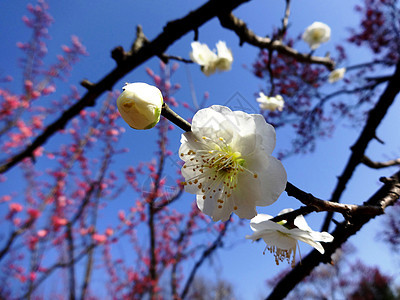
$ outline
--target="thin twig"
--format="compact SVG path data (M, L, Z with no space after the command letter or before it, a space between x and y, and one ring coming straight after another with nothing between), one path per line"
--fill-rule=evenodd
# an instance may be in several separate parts
M67 242L67 252L68 258L71 263L68 267L69 279L69 299L71 300L75 300L75 271L74 250L74 242L72 233L72 229L70 224L69 224L65 227L67 227L67 232L66 236Z
M290 14L290 0L286 0L286 4L284 18L283 16L282 23L282 27L279 31L279 40L282 40L286 33L288 26L288 22Z
M383 162L375 162L373 161L368 157L364 155L364 156L361 161L363 164L371 168L378 169L389 167L393 166L400 165L400 158Z
M192 269L188 278L184 286L184 288L181 294L181 298L182 300L186 297L193 280L197 271L203 263L218 247L222 247L222 240L225 235L226 232L229 224L230 224L230 220L229 220L224 223L224 227L220 232L218 236L210 246L205 250Z

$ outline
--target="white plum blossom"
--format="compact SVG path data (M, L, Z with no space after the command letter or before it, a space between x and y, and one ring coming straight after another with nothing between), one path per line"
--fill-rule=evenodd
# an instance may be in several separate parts
M216 45L217 49L217 54L215 51L211 51L207 45L196 41L191 43L192 51L190 54L191 60L200 65L203 73L208 76L216 72L217 70L222 71L227 71L231 69L231 65L233 61L233 58L231 50L227 48L226 43L220 40Z
M342 79L343 79L344 76L346 71L346 68L340 68L333 70L329 75L328 79L329 83L333 83L338 81Z
M297 216L291 225L285 220L276 223L270 220L272 216L264 214L259 214L250 221L250 228L254 231L253 235L247 235L246 238L254 241L262 238L267 245L265 250L269 250L269 252L274 254L276 263L277 265L284 260L290 261L293 268L295 263L296 250L298 246L298 241L302 241L310 245L323 254L324 250L320 242L333 242L333 236L326 232L320 232L314 231L310 228L302 215ZM283 209L278 215L293 211L293 209Z
M209 49L207 45L196 41L191 43L192 51L190 54L191 59L196 63L200 65L203 73L208 76L216 72L216 68L217 54Z
M182 174L185 179L184 185L185 191L196 195L197 205L202 212L212 217L214 221L227 221L233 211L241 218L251 219L257 214L255 206L266 206L275 202L286 187L287 179L286 171L279 160L271 156L276 140L276 136L274 128L266 122L262 115L256 114L250 114L240 111L232 111L224 106L215 105L208 108L199 110L193 117L191 131L182 134L179 152L180 157L185 163L182 168Z
M149 129L155 126L159 121L163 103L163 97L161 92L157 87L144 83L137 82L139 83L128 83L123 87L123 91L117 99L117 108L125 122L134 129Z
M282 96L281 95L277 95L274 97L270 97L266 96L263 92L260 92L258 98L256 99L259 104L259 105L262 110L266 110L275 111L275 110L282 111L284 107L284 101Z
M220 41L216 44L217 50L217 57L216 68L221 71L227 71L231 69L232 61L233 63L233 56L231 50L227 48L226 44L224 41Z
M315 22L308 27L307 27L305 31L302 36L302 38L305 42L309 44L310 48L313 50L317 49L320 45L322 43L323 43L327 42L330 38L331 30L329 26L323 23L319 22Z

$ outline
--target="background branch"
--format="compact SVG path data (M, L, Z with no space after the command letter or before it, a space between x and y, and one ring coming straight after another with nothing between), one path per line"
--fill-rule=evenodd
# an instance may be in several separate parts
M267 37L261 37L256 35L253 31L248 28L246 23L240 19L236 17L231 13L229 14L222 14L218 15L218 17L222 26L235 32L240 40L240 44L247 43L262 49L275 50L280 53L294 58L298 61L307 63L320 64L326 66L329 70L333 70L335 67L334 61L327 57L319 57L301 53L294 49L284 44L278 40L273 40Z
M349 237L355 234L368 222L375 217L372 215L358 215L353 218L351 223L345 222L338 225L335 230L331 233L334 237L333 243L324 243L325 254L321 255L317 250L314 250L299 263L276 285L271 293L266 299L271 300L284 299L291 290L310 273L316 267L321 263L329 263L331 260L331 255L347 241ZM363 204L366 206L381 206L383 209L390 205L392 205L399 199L400 193L400 172L396 172L391 178L387 179L385 184L367 201Z
M361 161L363 164L371 168L378 169L389 167L393 166L400 165L400 158L383 162L375 162L373 161L368 157L364 155L364 156Z
M374 108L370 110L366 124L355 144L351 147L352 153L341 176L338 177L338 182L330 200L333 202L339 202L341 196L345 189L347 184L356 168L362 160L366 149L369 143L376 135L376 130L396 97L400 90L400 86L398 83L400 80L400 63L398 61L395 72L389 82ZM328 212L323 224L321 231L328 231L331 220L333 216L333 212Z

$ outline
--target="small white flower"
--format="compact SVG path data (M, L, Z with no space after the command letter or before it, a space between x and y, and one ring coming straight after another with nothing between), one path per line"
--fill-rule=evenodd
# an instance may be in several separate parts
M344 76L346 71L346 68L340 68L333 70L329 75L328 79L329 83L333 83L338 81L342 79L343 79Z
M308 225L302 215L297 216L294 220L294 225L290 226L285 220L277 223L269 220L273 217L265 214L259 214L250 221L250 228L254 231L253 235L247 235L246 238L254 241L262 238L267 245L265 249L274 254L276 263L277 265L284 260L290 261L293 268L295 264L296 249L298 246L298 241L302 241L310 245L323 254L325 250L319 242L333 242L333 236L326 232L321 232L313 231ZM293 211L293 209L283 209L278 215Z
M202 44L196 41L191 43L192 51L190 54L191 60L200 65L203 73L208 76L216 72L216 70L222 71L226 71L231 69L231 65L233 61L233 58L231 50L227 48L226 43L220 40L216 45L217 49L217 54L215 51L211 51L206 44Z
M285 170L281 162L270 155L275 147L275 129L259 114L248 114L241 111L232 111L227 107L215 105L205 109L200 110L194 115L192 123L192 131L183 134L181 140L181 146L179 150L180 157L185 163L181 171L186 181L184 185L187 192L197 195L197 205L202 212L212 217L213 221L228 220L233 211L241 218L250 219L256 215L256 206L266 206L275 202L286 187L287 177Z
M196 41L191 43L192 51L190 54L191 59L196 63L200 65L203 73L208 76L214 73L215 73L216 69L217 55L216 53L210 50L206 44L202 44Z
M310 48L313 50L317 49L320 45L322 43L327 42L330 38L331 30L329 26L323 23L319 22L314 22L313 24L306 28L305 32L303 33L302 38L305 42L309 44Z
M224 41L220 41L216 44L217 50L217 57L216 68L221 71L227 71L231 69L232 61L233 63L233 56L231 50L227 48L226 44Z
M270 97L266 96L262 91L261 93L260 91L258 99L257 97L257 102L259 102L259 105L262 110L266 110L275 111L275 110L282 111L284 107L284 101L282 96L281 95L277 95L274 97Z
M117 100L117 106L120 113L125 122L134 129L149 129L155 126L159 121L163 103L163 97L160 90L157 87L149 85L145 83L132 83L124 85L122 92Z

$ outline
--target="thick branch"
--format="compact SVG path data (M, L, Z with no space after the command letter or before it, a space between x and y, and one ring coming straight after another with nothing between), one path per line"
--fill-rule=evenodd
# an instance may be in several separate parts
M288 182L286 187L286 191L289 196L293 196L299 200L304 204L312 207L314 211L318 212L323 211L339 212L345 216L348 215L360 214L375 215L383 214L383 210L379 207L367 206L348 204L342 204L334 202L322 200L316 197L309 193L304 192L289 182Z
M322 255L316 250L314 250L308 255L279 282L267 299L269 300L276 299L284 299L291 290L302 280L311 273L311 271L321 263L327 263L331 261L331 255L347 241L351 236L355 234L369 221L375 217L370 215L360 215L355 216L350 224L346 222L339 224L332 234L334 238L333 242L324 244L325 253ZM384 186L377 191L369 200L364 203L365 206L379 206L383 209L390 205L392 205L399 199L400 193L400 172L398 172L390 178L386 180Z
M366 124L358 139L355 144L351 147L352 153L342 174L338 179L337 185L333 193L330 201L335 202L339 202L341 196L345 189L347 184L356 168L362 160L366 149L370 141L375 138L377 128L383 119L400 90L400 62L398 62L395 71L386 88L376 105L369 113ZM329 212L326 217L321 231L327 231L331 220L333 216L333 212Z
M23 150L9 159L0 166L0 173L4 173L11 168L24 159L29 157L33 157L33 153L37 148L41 146L55 133L59 130L63 129L69 121L76 116L86 107L95 105L96 99L102 95L106 90L111 90L114 84L130 72L152 57L163 54L167 49L171 45L189 32L196 30L205 23L223 11L229 12L249 0L210 0L196 10L191 12L183 18L167 23L162 32L153 40L145 44L135 52L129 53L122 52L122 57L119 58L117 66L102 79L91 87L82 98L68 109L55 121L51 124L28 146Z
M294 49L284 44L278 40L273 40L267 37L262 37L258 36L251 30L247 26L245 22L231 14L221 14L218 16L221 24L224 27L233 30L239 38L242 45L245 42L249 44L253 45L261 49L275 50L282 54L295 58L297 61L316 64L320 64L326 66L329 70L333 70L335 67L335 62L328 57L319 57L301 53Z

